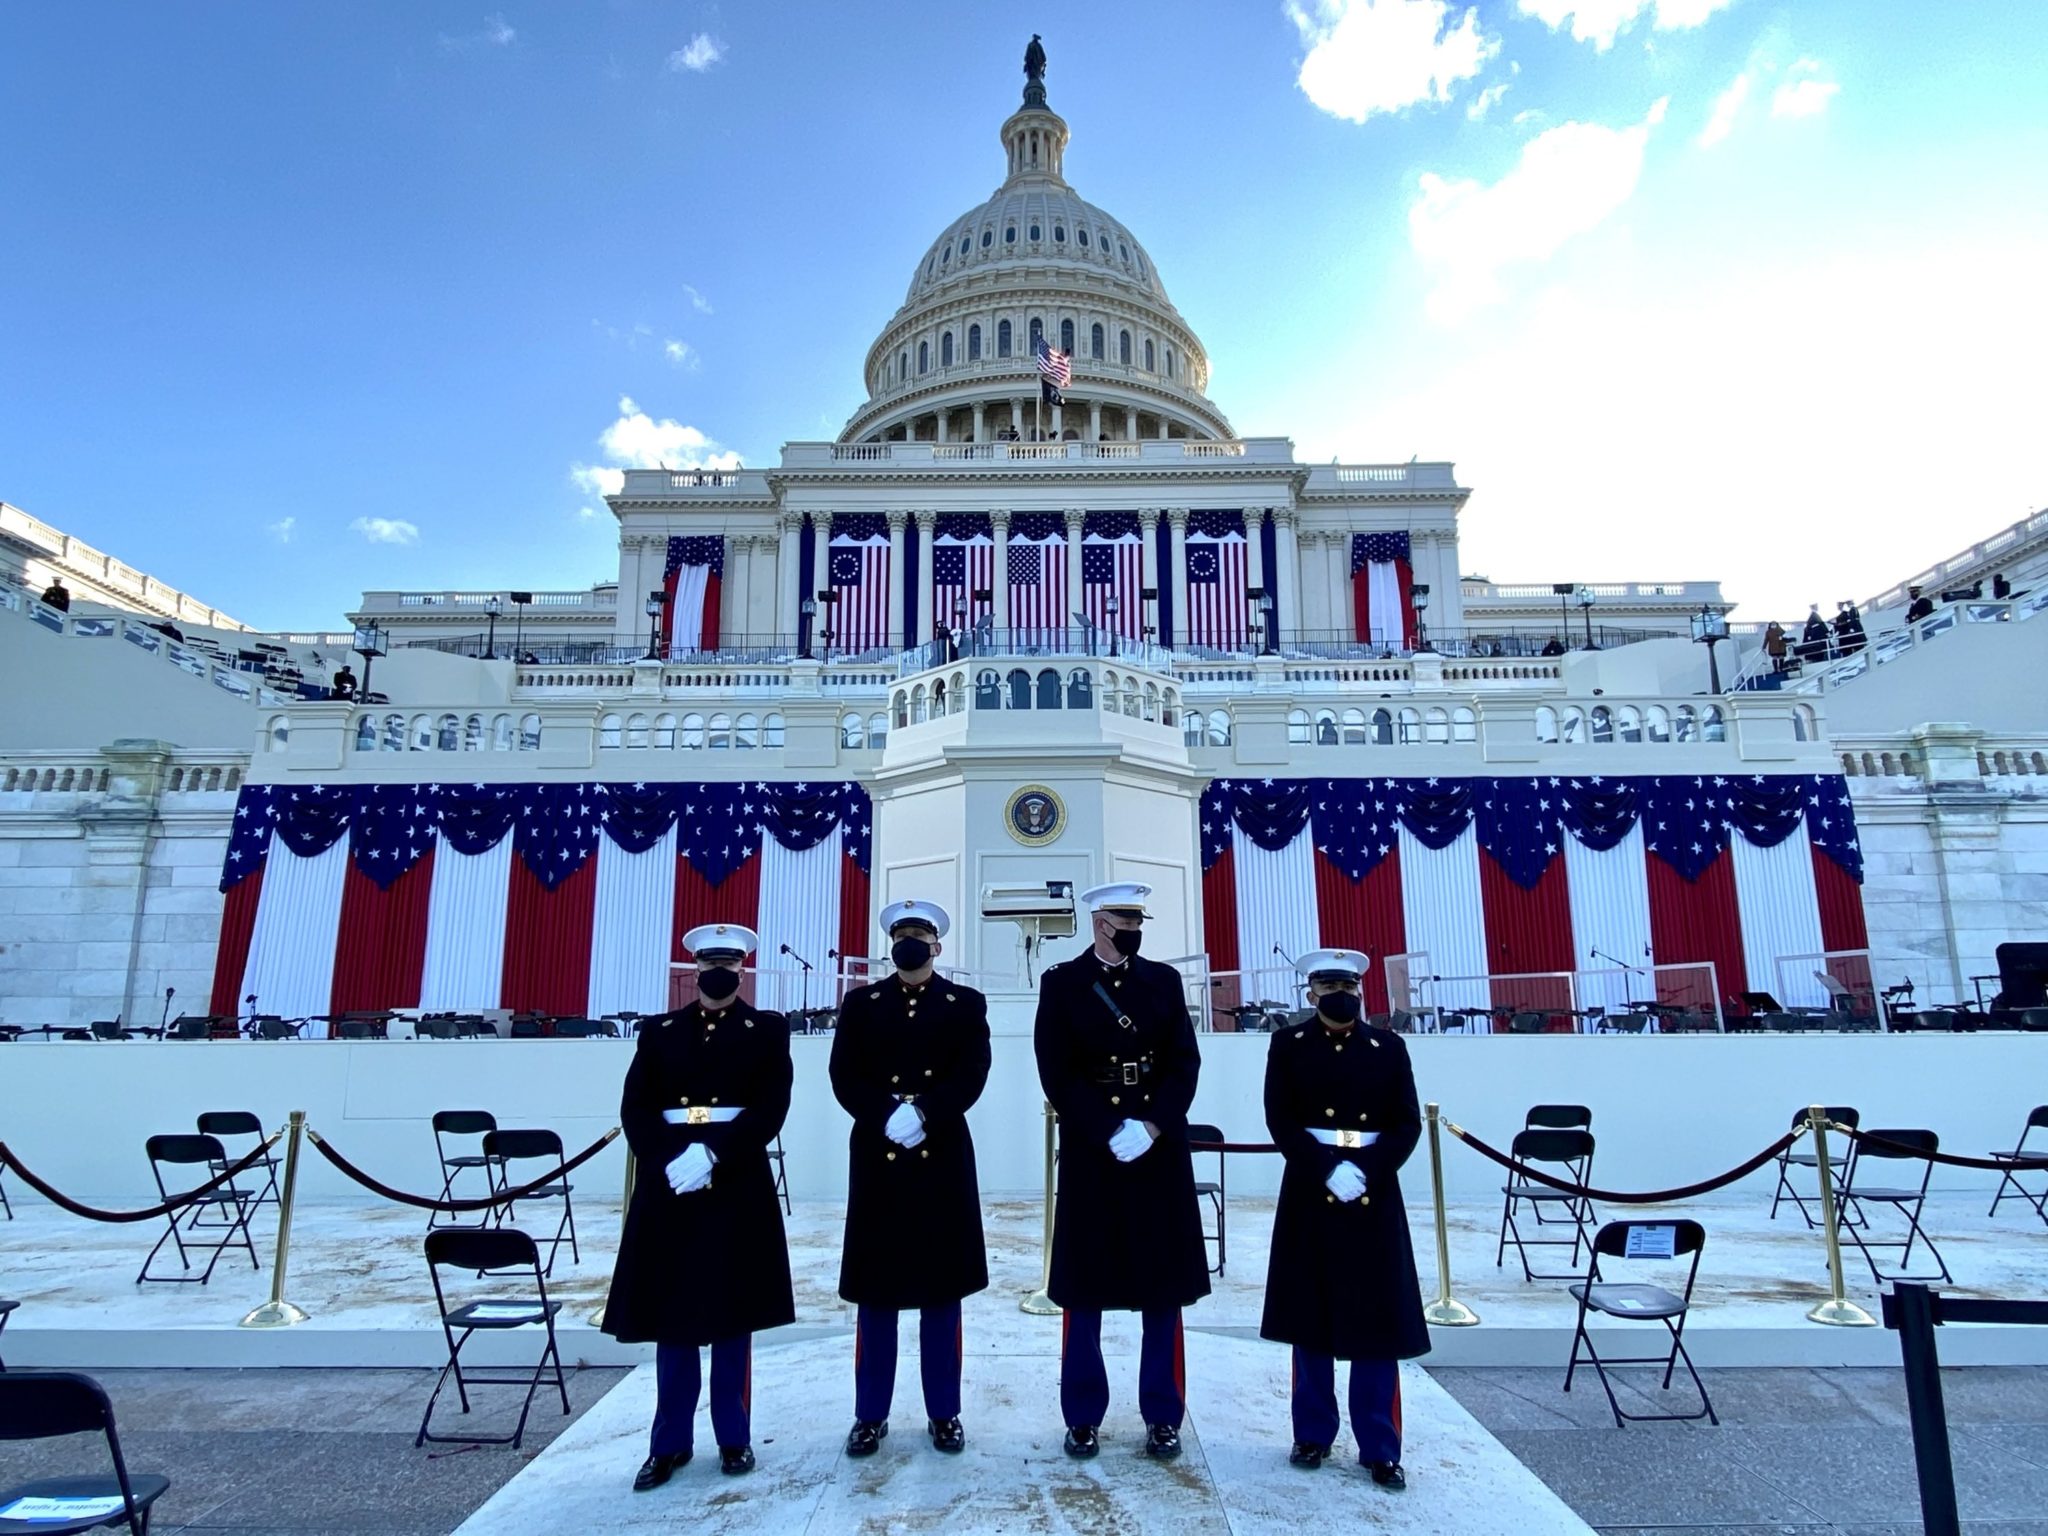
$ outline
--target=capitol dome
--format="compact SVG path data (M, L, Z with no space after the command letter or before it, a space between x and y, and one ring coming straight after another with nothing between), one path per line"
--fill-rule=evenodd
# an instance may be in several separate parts
M920 257L903 303L870 349L866 362L867 401L842 431L841 442L993 440L1014 431L1022 439L1225 438L1235 433L1206 395L1210 369L1204 348L1168 297L1153 260L1127 226L1077 194L1062 175L1069 126L1047 107L1041 79L1026 86L1024 104L1000 128L1008 175L990 198L951 221ZM1070 358L1072 376L1062 409L1040 408L1035 340L1040 335Z

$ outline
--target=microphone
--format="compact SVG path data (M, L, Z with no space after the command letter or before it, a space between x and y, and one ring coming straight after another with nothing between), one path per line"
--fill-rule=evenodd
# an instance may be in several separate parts
M171 986L166 986L163 1010L160 1020L160 1032L167 1027L168 1009L175 994L175 988Z
M1291 966L1295 964L1292 956L1288 955L1286 951L1277 942L1273 945L1272 953L1279 955Z
M786 943L781 943L779 947L779 952L792 958L807 972L815 969L812 965Z

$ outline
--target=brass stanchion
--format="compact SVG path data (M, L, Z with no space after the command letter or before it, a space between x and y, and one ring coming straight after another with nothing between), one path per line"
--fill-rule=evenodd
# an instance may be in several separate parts
M1481 1319L1474 1311L1452 1296L1445 1196L1442 1169L1439 1105L1431 1101L1425 1108L1428 1131L1434 1196L1434 1225L1439 1282L1437 1298L1423 1308L1426 1321L1436 1326L1457 1327L1478 1325Z
M1053 1107L1048 1101L1043 1108L1044 1130L1044 1178L1042 1256L1042 1275L1040 1287L1025 1295L1020 1302L1020 1311L1033 1316L1058 1316L1062 1310L1049 1296L1055 1201L1055 1127L1057 1118Z
M637 1172L637 1160L629 1143L625 1152L621 1221L621 1245L635 1185ZM590 1317L590 1321L595 1325L601 1326L609 1304L609 1285L606 1294Z
M1846 1299L1835 1197L1826 1138L1827 1117L1823 1106L1815 1105L1809 1108L1808 1123L1813 1134L1830 1282L1830 1296L1807 1311L1807 1319L1822 1324L1851 1327L1876 1326L1876 1319L1861 1306Z
M278 1210L278 1232L275 1251L270 1299L247 1314L239 1325L245 1328L274 1328L291 1326L309 1320L306 1312L286 1300L284 1296L300 1149L307 1114L302 1110L292 1110L289 1117L284 1173Z

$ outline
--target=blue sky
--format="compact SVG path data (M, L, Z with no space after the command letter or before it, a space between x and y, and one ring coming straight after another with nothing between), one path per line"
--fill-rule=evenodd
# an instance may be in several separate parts
M860 364L932 237L1001 179L996 127L1016 102L1029 30L1046 35L1051 103L1073 127L1069 181L1137 231L1212 358L1212 394L1242 433L1290 435L1308 460L1453 459L1469 485L1464 568L1502 580L1721 578L1747 617L1870 592L2045 502L2042 359L2048 350L2048 116L2039 110L2039 38L2008 5L1857 0L1365 0L1277 3L979 6L395 3L321 7L250 2L0 8L0 497L261 626L331 626L366 587L573 587L615 574L614 524L591 490L600 469L639 460L772 462L783 441L831 436L861 400Z

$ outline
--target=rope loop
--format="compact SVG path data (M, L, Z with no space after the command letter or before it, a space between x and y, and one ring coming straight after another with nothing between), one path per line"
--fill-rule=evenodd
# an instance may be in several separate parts
M340 1172L358 1184L385 1199L426 1210L452 1214L486 1211L532 1197L592 1158L622 1134L622 1128L615 1126L591 1145L533 1182L496 1192L485 1198L461 1200L432 1199L396 1189L362 1170L336 1150L316 1131L309 1129L307 1133L314 1147Z
M87 1205L67 1196L26 1167L4 1142L0 1142L0 1164L12 1169L27 1185L59 1208L85 1219L105 1223L133 1223L166 1217L194 1203L252 1167L286 1134L280 1130L271 1135L244 1157L228 1165L223 1172L202 1185L146 1209L127 1211L107 1210Z
M1718 1176L1674 1189L1644 1192L1607 1191L1544 1174L1513 1156L1502 1153L1450 1120L1442 1121L1445 1129L1475 1150L1519 1176L1579 1198L1620 1205L1669 1203L1688 1199L1733 1184L1782 1154L1806 1132L1804 1125L1789 1132L1740 1165Z

